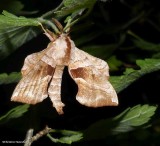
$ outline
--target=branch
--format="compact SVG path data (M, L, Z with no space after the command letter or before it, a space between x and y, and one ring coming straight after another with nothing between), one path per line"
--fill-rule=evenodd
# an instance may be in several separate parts
M50 129L47 125L45 128L46 129L44 129L36 134L36 135L32 137L32 142L36 141L37 140L43 136L48 134L51 130L51 127Z
M37 140L43 136L48 134L51 130L51 127L50 129L47 125L43 130L39 132L34 136L33 135L33 129L29 129L27 132L25 140L25 142L24 146L31 146L32 143Z
M31 146L33 133L33 129L29 129L27 132L25 140L25 142L24 146Z

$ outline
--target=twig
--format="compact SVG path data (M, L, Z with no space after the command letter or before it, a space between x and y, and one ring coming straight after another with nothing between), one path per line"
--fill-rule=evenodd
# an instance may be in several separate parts
M24 146L31 146L32 143L37 140L43 136L48 134L51 130L51 127L50 129L47 125L43 130L39 132L34 136L33 135L33 129L29 129L27 132L25 140L25 142Z
M29 129L27 132L25 140L25 142L24 146L31 146L33 133L33 129Z
M43 136L49 133L51 129L51 127L50 129L47 125L45 128L46 129L44 129L36 134L36 135L32 137L31 141L33 142L37 140Z

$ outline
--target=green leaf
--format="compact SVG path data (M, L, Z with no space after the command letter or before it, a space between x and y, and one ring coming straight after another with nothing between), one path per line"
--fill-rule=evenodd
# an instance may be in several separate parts
M115 57L117 56L112 56L107 60L108 66L109 64L110 71L118 71L120 66L122 65L122 62Z
M126 110L116 117L111 119L107 119L101 120L91 125L84 131L83 132L84 139L82 140L93 140L104 139L108 136L111 135L120 134L122 133L131 131L141 127L142 129L144 124L148 123L151 118L154 114L157 107L156 106L142 105L141 105L134 106L136 107L126 109Z
M90 32L80 37L76 38L75 43L77 46L84 45L84 44L90 42L88 41L92 41L96 38L99 37L102 33L102 31L96 30L95 31L90 33ZM86 47L83 48L87 51L88 50L90 50L89 47L84 48ZM94 50L93 46L91 46L91 50L93 48ZM112 46L111 44L110 48ZM108 46L109 48L109 45Z
M124 75L118 76L111 76L110 80L112 84L117 92L117 93L128 87L130 84L137 80L141 77L145 75L146 74L156 71L160 70L160 59L146 59L144 60L137 60L136 62L137 64L140 68L140 70L128 69L126 69L125 73L124 71Z
M82 1L78 0L64 0L63 2L64 6L65 7L63 7L58 11L56 13L57 17L62 17L78 11L82 9L89 8L87 9L92 9L93 6L96 2L96 0L91 0L93 1L89 0L80 0Z
M3 15L0 15L0 59L3 59L9 55L19 47L23 44L30 40L34 37L38 35L40 31L40 30L35 27L34 28L30 26L37 26L41 24L35 19L30 19L23 17L18 17L12 14L7 12L8 11L3 11Z
M4 115L0 117L0 124L3 124L7 122L12 119L20 117L26 112L28 111L29 105L27 104L23 104L25 105L21 105L16 107L12 109Z
M16 27L21 26L19 27L26 26L39 26L40 24L40 22L36 19L21 17L23 16L17 17L17 16L10 13L6 11L2 11L4 12L2 14L4 15L0 15L0 29L4 29L2 28L8 26Z
M110 1L108 0L98 0L104 2Z
M134 43L134 45L141 49L154 52L159 52L160 50L160 44L157 44L143 40L142 39L138 40L135 39L131 41L135 42Z
M9 28L1 29L0 30L0 59L3 59L9 55L13 52L19 47L25 43L30 40L34 37L36 37L39 33L39 32L36 28L30 27L7 27Z
M9 75L5 73L0 74L0 85L3 84L7 84L14 83L19 81L21 77L21 73L15 72L10 73Z
M153 52L159 52L160 50L160 44L156 44L145 40L141 38L137 35L132 32L133 31L128 31L128 34L134 37L134 39L132 39L132 40L134 44L134 45L143 50L145 50Z
M133 130L137 127L138 127L147 123L155 113L155 112L157 108L156 106L142 105L138 105L132 108L129 108L129 111L127 108L128 113L124 112L126 114L122 114L116 117L115 119L118 120L116 119L121 119L121 120L117 127L116 127L112 130L114 134L117 134L123 132L127 132L131 130Z
M5 10L10 11L12 13L16 14L20 12L22 10L24 6L20 1L16 0L1 0L0 3L0 11Z
M106 59L109 57L110 57L110 56L113 52L117 46L117 44L110 44L108 45L94 45L86 46L82 48L81 49L90 54L94 56L105 60Z
M47 136L54 142L57 143L61 143L70 144L74 142L78 141L82 139L82 135L84 135L80 132L73 131L67 130L52 130L51 133L56 133L61 135L61 137L60 138L56 138L52 137L49 133Z
M77 1L78 0L64 0L63 3L65 7L69 6L73 3Z

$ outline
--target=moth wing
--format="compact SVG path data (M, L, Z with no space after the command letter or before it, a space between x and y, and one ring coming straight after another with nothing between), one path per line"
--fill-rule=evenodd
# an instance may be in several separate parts
M68 68L71 76L78 86L78 92L76 96L76 99L82 104L86 106L94 107L109 106L114 106L118 105L118 100L117 95L114 89L111 84L108 80L109 76L109 68L106 62L102 60L92 56L85 52L78 49L79 48L75 48L72 50L71 59Z
M24 64L21 70L22 76L24 76L28 74L35 66L37 64L39 64L37 63L41 60L41 56L44 54L45 50L42 51L28 55L25 59Z
M21 70L22 74L22 78L18 84L17 85L12 95L11 100L14 101L31 104L35 104L44 100L48 95L47 91L48 85L54 72L54 67L53 67L50 65L41 60L42 56L44 56L44 52L43 51L29 55L25 60L24 65Z

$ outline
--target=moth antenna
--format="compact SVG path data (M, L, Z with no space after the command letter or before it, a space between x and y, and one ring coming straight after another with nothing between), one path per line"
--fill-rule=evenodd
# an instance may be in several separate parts
M63 26L61 24L57 19L53 18L52 19L52 20L58 28L60 31L61 32L63 32Z
M57 37L53 32L47 29L46 30L48 36L48 33L50 37L51 35L51 39L49 38L51 41L55 41L55 40Z
M44 33L49 39L50 41L54 41L56 39L56 35L52 32L47 29L46 30L40 22L41 29L42 28L44 32Z

